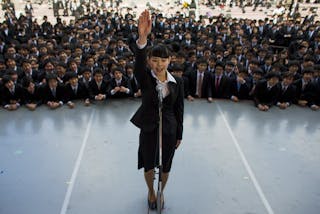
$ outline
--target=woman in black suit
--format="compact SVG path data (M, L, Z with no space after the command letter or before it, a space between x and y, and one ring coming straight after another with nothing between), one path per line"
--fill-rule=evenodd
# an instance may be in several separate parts
M148 204L151 209L156 209L156 195L153 187L154 169L157 165L158 161L158 139L159 117L159 105L157 88L161 90L163 97L163 131L162 136L163 140L162 149L162 164L163 168L162 173L162 189L163 191L168 178L175 150L180 144L182 139L184 103L183 80L177 77L173 77L167 70L171 59L169 49L163 45L152 46L147 54L147 38L151 31L151 21L149 12L146 9L140 16L138 29L139 33L139 37L136 43L136 59L134 73L141 87L142 99L142 104L130 121L140 129L139 147L138 156L138 168L144 168L145 174L145 178L148 188Z

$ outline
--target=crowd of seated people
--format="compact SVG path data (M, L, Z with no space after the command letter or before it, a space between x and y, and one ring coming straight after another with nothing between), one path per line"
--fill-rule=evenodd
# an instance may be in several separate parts
M227 18L221 15L207 20L203 17L196 21L194 16L187 17L178 12L171 17L165 17L160 13L153 12L152 17L152 32L148 41L149 46L161 43L168 45L172 53L169 71L183 79L186 100L206 99L209 103L216 99L227 99L231 101L252 100L259 110L266 111L273 106L285 109L294 104L317 110L320 108L320 21L286 19L282 22L275 23L267 18L263 20ZM0 24L0 102L4 109L15 110L22 106L34 111L39 105L46 105L53 110L64 105L75 108L75 100L82 100L85 106L95 102L108 102L109 99L130 97L137 98L141 96L139 85L134 75L135 52L137 36L137 22L130 13L122 15L115 12L107 12L103 14L97 13L86 15L67 24L58 19L56 24L52 25L45 16L41 24L30 16L11 17L6 15L6 20Z

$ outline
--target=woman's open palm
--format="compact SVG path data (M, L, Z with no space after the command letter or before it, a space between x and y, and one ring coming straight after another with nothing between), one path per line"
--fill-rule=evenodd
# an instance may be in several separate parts
M144 10L139 17L138 29L139 37L140 38L144 40L145 38L146 40L148 36L151 32L151 20L150 15L148 10Z

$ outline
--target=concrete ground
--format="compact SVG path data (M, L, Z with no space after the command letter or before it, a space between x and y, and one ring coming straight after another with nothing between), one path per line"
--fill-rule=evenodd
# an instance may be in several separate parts
M318 214L320 209L320 170L320 117L319 113L299 107L293 106L286 110L281 110L275 107L268 112L259 112L251 102L234 103L223 100L217 100L210 104L205 101L186 102L183 143L176 153L170 178L165 194L165 213L178 214L297 214L305 213ZM42 106L33 113L23 108L15 112L0 111L0 214L85 214L89 213L100 214L136 214L147 213L147 190L144 183L143 172L137 170L138 130L128 121L140 104L140 100L112 100L105 103L84 107L80 102L72 111L65 106L54 111Z

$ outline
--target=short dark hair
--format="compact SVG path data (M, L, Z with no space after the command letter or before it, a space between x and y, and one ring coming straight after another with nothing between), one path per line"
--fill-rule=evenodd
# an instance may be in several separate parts
M103 72L101 68L95 68L93 73L94 77L96 74L100 74L103 75Z
M302 74L313 74L314 72L313 68L311 67L307 67L303 69Z
M289 72L286 72L282 75L283 79L286 78L294 78L294 75L293 74Z
M50 82L48 81L53 79L57 80L57 76L54 74L47 74L46 77L46 81L48 82Z
M148 56L149 58L153 57L168 58L171 56L171 53L169 49L166 45L160 44L158 45L156 45L150 48L148 52Z
M118 72L122 73L122 68L117 66L117 67L112 68L112 71L113 75L116 71L120 71Z
M30 84L31 83L35 82L31 79L33 78L28 77L24 77L22 81L22 85L24 88L28 88Z
M184 69L182 65L176 63L172 66L171 70L174 71L180 72L178 71L183 72L184 70Z
M202 57L197 60L197 64L207 64L208 66L208 64L207 60L203 57Z

